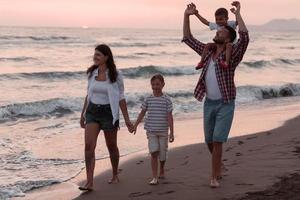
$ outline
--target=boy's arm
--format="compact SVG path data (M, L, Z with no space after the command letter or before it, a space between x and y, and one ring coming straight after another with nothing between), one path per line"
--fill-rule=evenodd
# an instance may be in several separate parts
M198 13L195 14L198 19L204 24L208 26L209 26L209 21L207 20Z
M168 124L170 128L170 137L169 141L172 142L174 141L174 125L172 112L168 112Z
M137 128L139 124L143 119L145 115L146 111L145 109L142 109L141 112L140 112L138 117L134 125L134 135L136 132Z

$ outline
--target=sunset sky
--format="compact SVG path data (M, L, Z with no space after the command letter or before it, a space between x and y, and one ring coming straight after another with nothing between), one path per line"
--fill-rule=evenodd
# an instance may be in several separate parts
M0 0L0 10L1 16L0 21L0 25L13 26L53 26L76 27L86 26L91 27L111 27L116 28L120 27L139 28L181 28L183 13L186 6L190 1L184 0L90 0ZM262 24L274 18L282 18L286 19L293 18L300 18L299 10L300 6L300 0L242 0L242 14L247 24ZM200 13L209 20L213 21L215 8L222 7L231 8L230 3L233 1L225 0L195 0L194 2L197 6ZM234 19L232 13L229 18Z

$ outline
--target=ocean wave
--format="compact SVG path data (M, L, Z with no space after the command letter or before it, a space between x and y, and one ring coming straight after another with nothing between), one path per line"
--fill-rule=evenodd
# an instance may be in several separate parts
M68 180L76 174L82 169L83 165L83 160L73 159L63 159L59 158L47 159L36 158L31 152L27 151L16 152L15 150L7 154L2 154L1 159L0 165L0 169L7 171L3 178L10 177L8 181L1 183L0 188L0 199L7 199L13 197L23 197L26 195L24 193L34 189L58 183ZM18 148L14 147L14 150Z
M163 46L163 44L159 43L144 43L140 42L128 43L115 42L113 43L109 43L109 46L112 47L121 47L119 48L126 47L148 47L159 46Z
M250 61L246 61L242 62L242 64L248 67L255 68L259 68L272 66L276 66L284 64L291 65L299 64L300 63L300 59L290 59L276 58L278 59L268 60L264 60Z
M25 192L31 191L31 190L39 188L46 186L52 185L58 183L60 183L60 181L56 180L41 180L37 181L21 181L17 182L13 185L3 186L0 188L0 199L9 199L13 197L25 197Z
M197 71L192 67L163 67L150 65L148 66L143 66L132 68L121 69L123 75L129 77L133 78L142 77L148 77L154 74L159 73L165 76L176 76L191 75L200 73Z
M261 100L273 98L287 97L296 96L300 96L300 84L298 83L290 83L286 84L277 86L250 86L252 85L245 86L241 86L237 88L237 99L241 101L246 101Z
M74 37L60 36L0 36L0 40L25 40L42 41L46 41L59 40L63 40L63 41L71 39L75 39Z
M41 101L15 104L12 104L0 107L0 123L4 123L8 121L14 121L22 119L38 119L42 117L62 117L66 115L81 111L84 99L84 97L77 97L75 98L68 98L64 99L60 98L50 99ZM249 85L241 86L237 87L237 103L247 103L266 99L297 96L300 96L300 83L291 83L278 86L257 86ZM168 95L175 101L178 106L179 110L176 112L181 112L180 107L184 105L186 110L194 111L194 104L186 105L185 104L190 104L186 102L195 102L193 90L178 90L165 93ZM134 93L130 92L125 94L128 106L130 110L138 110L141 104L147 96L151 95L143 92Z
M32 60L37 60L36 58L30 57L23 56L19 57L0 57L0 62L12 61L15 62L22 62Z
M36 79L49 80L68 79L80 79L85 77L86 72L82 71L78 71L74 72L44 72L26 73L20 73L2 74L0 76L0 80L6 80L27 79Z
M120 70L123 75L128 78L148 77L154 74L159 73L160 73L165 76L178 76L198 74L199 72L193 69L195 68L191 67L164 67L154 66L150 65L152 66L143 66L131 68L122 69ZM0 74L0 81L2 80L13 79L11 80L20 79L46 79L50 80L65 79L79 79L86 78L86 72L84 71L77 71L73 72L45 72L25 73Z
M12 104L0 107L0 123L8 121L15 121L20 119L33 118L49 117L53 116L60 117L80 110L83 102L84 98L73 98L65 99L55 98L57 99L52 99L34 102L20 103L16 104Z

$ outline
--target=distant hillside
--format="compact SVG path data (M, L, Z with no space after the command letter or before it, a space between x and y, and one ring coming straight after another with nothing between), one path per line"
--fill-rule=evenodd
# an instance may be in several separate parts
M256 30L273 31L300 31L300 20L298 19L275 19L262 25L251 25L250 24L249 29Z

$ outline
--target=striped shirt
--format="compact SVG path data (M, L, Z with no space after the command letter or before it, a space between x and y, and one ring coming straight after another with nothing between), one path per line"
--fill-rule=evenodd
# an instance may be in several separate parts
M248 31L239 31L239 38L237 42L233 46L231 57L228 69L222 69L218 64L220 60L225 60L225 52L221 53L219 57L216 60L216 74L218 83L222 96L223 102L227 103L235 99L236 95L236 89L234 79L235 70L238 65L241 61L246 51L249 41L249 36ZM209 62L214 52L214 49L208 51L204 58L204 66L198 82L194 91L194 95L197 100L201 102L206 93L205 79L205 75L209 66ZM185 43L201 56L205 47L205 44L201 42L196 39L191 35L190 36L184 37L182 41Z
M144 129L148 132L168 132L168 113L172 112L173 108L173 106L171 100L168 96L163 94L163 95L159 97L154 97L156 96L152 95L146 98L141 107L144 110L146 110L146 116L145 120Z

